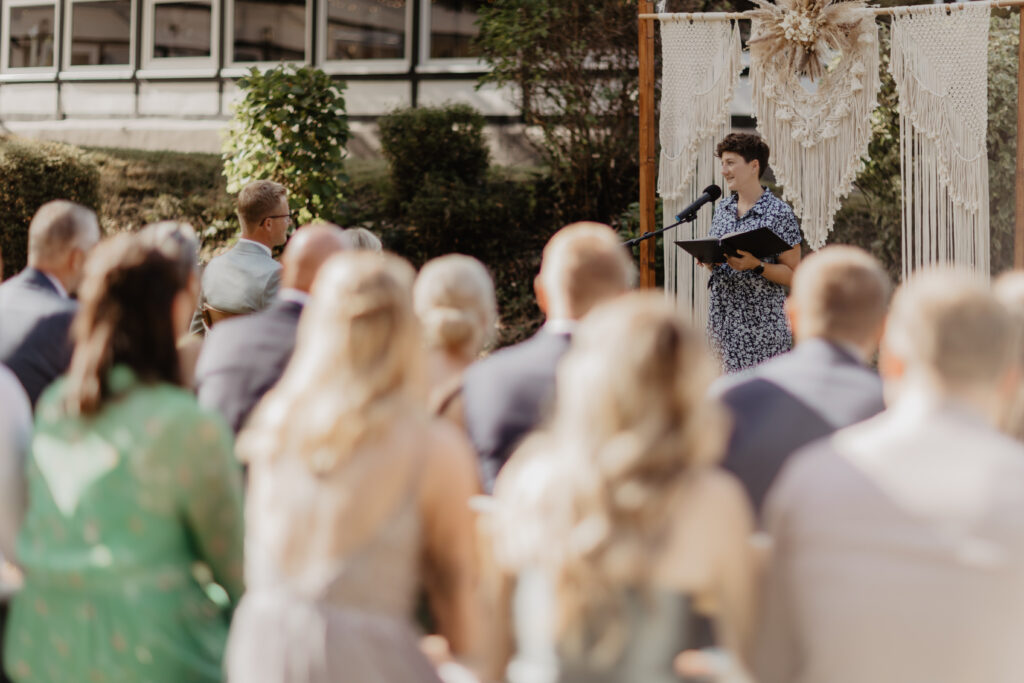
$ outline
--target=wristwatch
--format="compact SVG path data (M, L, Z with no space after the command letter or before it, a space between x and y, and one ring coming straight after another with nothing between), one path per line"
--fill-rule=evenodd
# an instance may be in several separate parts
M765 269L765 265L762 261L758 266L752 269L752 272L757 275L763 275Z

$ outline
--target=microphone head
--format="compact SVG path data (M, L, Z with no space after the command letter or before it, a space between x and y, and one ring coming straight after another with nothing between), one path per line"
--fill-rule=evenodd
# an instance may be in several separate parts
M717 185L711 185L703 189L703 194L709 195L712 201L718 200L722 195L722 189Z

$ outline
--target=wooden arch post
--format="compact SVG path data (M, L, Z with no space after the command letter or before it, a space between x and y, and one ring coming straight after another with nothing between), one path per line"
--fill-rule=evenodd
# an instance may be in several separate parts
M656 31L653 18L639 18L639 51L638 55L639 79L638 107L639 111L639 181L640 235L656 230L656 167L655 84L655 37ZM646 239L639 244L639 259L640 287L651 288L656 287L656 274L654 270L656 239ZM654 0L640 0L638 4L640 15L650 15L654 9Z

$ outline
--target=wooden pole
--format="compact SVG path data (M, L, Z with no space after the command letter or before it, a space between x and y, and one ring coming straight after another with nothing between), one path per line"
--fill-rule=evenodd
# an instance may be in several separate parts
M639 91L638 96L639 118L639 175L640 235L657 229L655 206L656 181L655 136L655 70L654 66L655 44L655 22L651 19L639 19ZM656 239L652 238L639 243L639 256L640 287L651 288L656 287L656 277L654 266ZM654 9L652 0L639 0L639 13L651 13Z
M1014 250L1014 269L1024 269L1024 96L1024 36L1024 10L1021 10L1019 20L1018 73L1017 79L1018 85L1017 108L1017 136L1015 182L1015 227Z

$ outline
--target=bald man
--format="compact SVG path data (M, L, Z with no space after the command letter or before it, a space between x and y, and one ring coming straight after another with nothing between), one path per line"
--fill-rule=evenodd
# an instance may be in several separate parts
M331 255L355 246L342 229L332 224L315 224L302 227L291 237L281 259L282 267L281 288L274 303L264 311L223 321L214 327L204 343L196 368L196 385L200 404L221 414L236 433L241 429L253 408L282 375L294 349L297 326L310 289L320 267Z
M20 381L33 405L46 387L67 369L71 358L72 345L69 340L69 329L78 305L71 297L77 290L88 251L100 240L100 232L96 214L89 208L64 200L55 200L41 206L31 221L28 238L28 265L23 271L0 286L0 363L7 365Z

